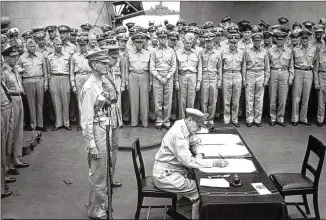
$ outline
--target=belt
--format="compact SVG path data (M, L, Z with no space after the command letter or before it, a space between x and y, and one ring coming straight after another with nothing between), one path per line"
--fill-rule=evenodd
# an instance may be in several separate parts
M294 69L298 70L309 71L313 69L310 67L295 67Z
M280 71L288 71L288 69L286 68L271 68L271 70Z
M28 77L21 77L24 79L40 79L44 77L42 76L32 76Z
M264 71L264 69L248 69L247 72L259 72Z
M317 71L322 72L326 72L326 70L322 70L320 69Z
M217 71L204 71L202 72L203 76L205 74L213 75L217 75Z
M223 70L224 73L239 73L242 71L238 70Z
M69 74L55 73L57 74L52 74L50 75L59 76L69 76Z
M140 72L130 71L130 73L138 74L142 74L146 72L147 74L148 70L145 70Z
M180 75L193 74L198 74L196 72L192 72L188 70L186 71L180 71L179 69L178 74Z
M14 92L9 93L10 96L20 96L24 93Z

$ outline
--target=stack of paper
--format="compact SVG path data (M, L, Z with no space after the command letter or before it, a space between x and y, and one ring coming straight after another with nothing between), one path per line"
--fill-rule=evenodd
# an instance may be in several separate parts
M201 139L201 143L205 145L228 144L243 144L243 143L240 138L239 135L235 134L197 134L196 136L200 138Z
M260 182L261 183L251 183L251 184L257 191L260 195L264 195L271 194L271 192L266 188L264 184Z
M247 157L251 157L251 155L247 148L243 145L233 144L226 144L224 145L205 145L198 147L197 152L198 153L203 153L204 155L204 157L225 157L223 158L232 157L242 157L246 156Z
M207 168L200 168L201 171L207 173L251 173L256 171L256 169L252 161L247 159L225 159L228 163L229 165L225 167L221 168L217 167ZM206 160L214 160L212 159L203 159Z
M228 181L223 178L214 179L202 178L200 180L200 186L213 187L226 188L230 187L230 185Z

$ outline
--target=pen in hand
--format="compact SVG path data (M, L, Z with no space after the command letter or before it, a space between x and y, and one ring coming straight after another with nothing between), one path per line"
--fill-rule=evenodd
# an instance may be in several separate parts
M229 165L228 161L226 160L225 159L220 153L218 153L219 155L223 160L225 164Z

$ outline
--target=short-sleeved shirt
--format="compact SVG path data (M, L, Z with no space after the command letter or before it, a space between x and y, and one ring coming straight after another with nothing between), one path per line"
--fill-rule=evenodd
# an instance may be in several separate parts
M48 70L50 75L53 74L64 74L69 75L70 73L70 54L68 53L63 52L59 54L54 53L49 55L48 60L49 67Z
M129 57L129 72L136 73L142 73L149 70L150 54L151 53L147 50L143 49L139 51L136 50L136 49L132 49L128 51Z

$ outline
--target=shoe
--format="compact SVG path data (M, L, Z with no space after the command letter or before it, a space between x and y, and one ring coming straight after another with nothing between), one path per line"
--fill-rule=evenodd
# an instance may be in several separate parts
M141 125L141 127L146 128L148 128L148 125L144 126L146 125Z
M275 126L275 121L271 121L269 122L270 126Z
M36 130L43 131L43 132L47 132L47 128L45 127L36 127Z
M56 131L62 127L54 127L50 130L55 131Z
M12 194L12 192L10 191L5 191L2 195L1 193L1 198L5 198L11 196Z
M81 131L82 129L81 125L80 127L79 125L77 128L77 131Z
M298 124L298 122L292 122L293 127L294 126L297 126Z
M300 124L306 125L307 126L311 126L311 122L307 121L308 122L301 122L300 120Z
M33 131L33 129L30 125L26 125L23 129L25 131Z
M157 128L155 129L162 130L162 125L160 125L155 127Z
M71 130L72 130L71 126L64 126L65 129L70 131Z
M122 183L117 181L113 181L112 184L113 189L114 188L121 187L122 185Z
M181 214L177 212L175 214L175 219L182 220L190 220ZM166 212L167 215L171 218L172 218L172 209L170 208L168 208Z
M262 127L262 124L260 123L253 123L258 127Z
M324 126L323 125L323 122L317 122L317 126L320 127Z
M232 121L232 124L236 127L240 127L240 124L238 123L233 123Z
M155 123L156 121L156 119L149 118L151 119L148 120L152 123Z
M276 123L282 126L282 127L286 127L286 126L285 122L278 122Z
M23 164L18 164L17 163L16 168L24 168L29 167L29 164L27 163L21 163Z
M19 175L19 171L16 169L9 169L7 173L9 174L7 175Z
M5 183L7 183L7 184L16 182L16 178L9 177L5 177Z
M5 185L5 191L8 191L9 190L9 186L7 185Z
M170 126L163 125L164 128L168 130L172 127Z
M128 121L123 121L123 124L128 125L131 123Z
M247 127L252 127L253 123L247 123Z

